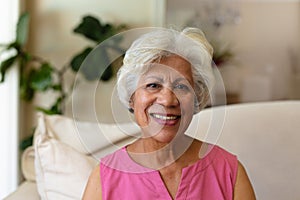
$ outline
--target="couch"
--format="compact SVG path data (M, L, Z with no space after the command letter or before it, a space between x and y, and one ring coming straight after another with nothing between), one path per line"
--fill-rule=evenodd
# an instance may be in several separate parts
M271 102L249 103L215 107L206 109L201 112L193 119L193 123L186 133L191 136L211 143L215 143L233 153L237 155L239 159L245 166L252 183L258 199L270 200L279 199L300 199L300 144L300 101L277 101ZM126 123L118 125L112 124L100 124L85 122L75 122L69 118L61 116L48 116L40 115L38 125L34 137L34 145L25 150L22 156L22 170L25 180L14 193L4 199L8 200L29 199L80 199L90 172L97 163L97 159L134 140L139 133L139 129L134 123ZM104 137L99 132L106 133Z

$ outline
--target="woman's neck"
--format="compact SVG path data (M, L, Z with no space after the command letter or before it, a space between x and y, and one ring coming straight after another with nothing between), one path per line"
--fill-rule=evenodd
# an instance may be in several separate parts
M179 138L174 139L171 143L164 144L156 141L151 138L142 138L130 145L129 145L127 149L130 156L133 160L141 165L149 168L158 170L175 163L176 162L180 164L187 165L183 164L188 160L190 161L193 160L198 159L198 154L201 146L201 142L189 137L184 135ZM193 159L187 159L187 157L193 157Z

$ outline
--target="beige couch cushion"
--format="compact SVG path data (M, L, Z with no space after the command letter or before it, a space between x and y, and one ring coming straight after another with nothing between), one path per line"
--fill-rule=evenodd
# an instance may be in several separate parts
M61 116L48 116L40 115L38 125L34 137L35 167L35 172L38 191L42 199L54 200L81 199L88 178L91 171L98 162L98 159L108 153L119 147L111 145L113 141L119 145L124 145L133 140L135 138L123 133L123 129L130 130L132 135L137 134L139 129L132 123L128 124L122 124L118 126L111 124L102 124L83 122L75 123L72 119ZM32 179L32 173L26 173L28 178ZM106 132L106 135L101 134Z
M271 200L276 199L300 199L300 147L299 143L300 139L300 101L280 101L276 102L247 103L234 105L223 107L216 107L212 109L208 109L202 112L199 120L200 124L197 128L196 134L192 137L203 139L207 138L237 155L247 169L257 195L257 199ZM215 127L221 125L222 129L220 133L214 133ZM213 137L210 137L205 134L210 130ZM219 121L211 121L212 118L219 119ZM225 116L224 120L221 119L225 110Z
M218 107L201 112L199 118L200 126L194 127L197 133L191 136L204 140L213 141L217 138L217 144L238 155L239 158L246 167L255 189L258 199L264 199L268 200L279 199L300 199L300 192L299 188L300 176L300 149L299 145L300 135L300 101L283 101L279 102L269 102L261 103L241 104L224 107ZM65 143L69 142L69 146L66 151L75 151L78 157L84 156L88 152L84 146L77 148L81 141L75 143L71 142L72 138L69 138L65 135L60 136L60 134L70 134L76 130L75 125L70 126L72 131L68 132L69 128L62 126L66 123L73 123L71 119L59 116L43 117L41 119L45 131L48 130L52 142L54 138ZM206 134L207 130L216 131L215 126L211 123L211 119L222 119L221 124L222 130L220 136L218 133L211 137ZM101 149L106 153L112 151L104 143L100 143L105 145L93 149ZM65 149L65 145L54 145L48 144L48 146L55 149L59 146L63 146L62 149ZM86 128L93 127L93 123L89 125L84 123ZM117 139L115 141L122 141L124 145L127 140ZM59 180L55 178L49 183L53 184L53 180ZM215 117L211 117L212 113L215 113ZM59 174L52 174L54 178ZM83 158L84 162L89 159ZM39 133L44 131L39 129ZM55 187L54 191L58 192ZM225 118L223 116L225 110ZM48 184L47 179L45 184ZM193 130L191 134L195 133Z
M28 181L30 181L34 182L35 180L35 173L34 162L35 156L34 147L32 146L30 146L23 152L21 160L21 169L25 179Z
M40 200L40 197L37 190L37 186L35 182L29 181L24 181L23 183L19 185L18 189L12 193L8 196L3 199L5 200Z
M138 126L134 123L109 124L103 123L95 123L78 121L61 115L53 115L49 116L41 114L39 114L38 126L36 130L36 135L40 133L45 132L50 136L74 148L79 152L86 154L101 152L105 152L104 154L113 150L111 146L112 143L117 145L118 144L125 140L133 140L135 136L139 135L140 130ZM107 148L110 149L112 150L107 150Z
M87 180L92 169L93 169L97 162L96 160L77 151L71 147L55 139L51 138L46 135L40 134L35 139L36 143L35 147L36 155L35 159L36 179L39 193L42 199L80 199L84 189Z

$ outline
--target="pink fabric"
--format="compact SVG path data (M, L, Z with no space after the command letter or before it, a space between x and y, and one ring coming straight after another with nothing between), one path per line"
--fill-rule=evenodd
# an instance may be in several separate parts
M125 148L122 148L114 153L101 159L100 167L102 190L102 200L114 200L118 199L127 200L170 200L172 199L165 186L158 171L143 167L135 163L128 155ZM233 199L233 192L237 174L238 162L236 157L218 146L214 146L210 152L196 163L183 169L180 183L175 200L200 200L214 200Z

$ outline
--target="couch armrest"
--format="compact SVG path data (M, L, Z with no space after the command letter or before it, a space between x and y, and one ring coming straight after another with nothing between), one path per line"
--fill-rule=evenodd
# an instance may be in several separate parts
M40 200L40 198L38 194L37 187L35 182L27 181L25 181L19 186L17 190L10 194L8 197L4 198L4 200L22 200L26 199L35 200Z
M33 146L30 146L23 152L22 157L21 164L22 174L23 174L26 181L30 181L35 182L35 170L34 163L35 155L34 157L35 152Z

